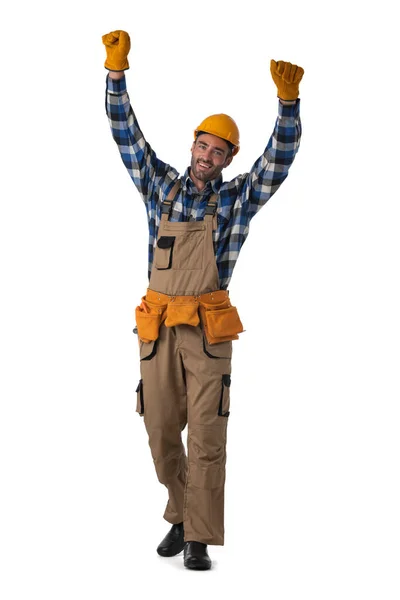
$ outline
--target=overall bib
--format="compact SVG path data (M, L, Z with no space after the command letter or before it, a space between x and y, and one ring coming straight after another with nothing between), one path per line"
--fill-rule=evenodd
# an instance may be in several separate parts
M237 335L218 343L209 343L199 308L201 302L206 306L230 306L228 292L219 288L219 279L213 245L213 226L215 228L216 194L209 199L204 221L170 222L168 218L176 185L163 205L149 288L144 298L145 306L159 313L161 322L157 331L157 339L142 341L139 334L141 379L137 391L137 412L143 416L158 480L167 487L169 499L163 517L172 524L184 522L184 541L195 541L216 545L224 545L224 495L227 425L229 413L229 394L232 348L232 341ZM188 424L187 457L180 433ZM140 312L139 316L151 319L150 313Z

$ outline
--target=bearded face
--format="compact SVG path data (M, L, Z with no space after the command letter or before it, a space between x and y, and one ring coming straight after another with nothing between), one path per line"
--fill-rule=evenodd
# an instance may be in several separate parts
M230 164L232 158L229 146L225 140L211 134L204 133L199 135L193 144L191 150L192 154L191 163L191 170L190 174L191 178L199 189L203 189L206 182L217 178L221 173L224 168Z

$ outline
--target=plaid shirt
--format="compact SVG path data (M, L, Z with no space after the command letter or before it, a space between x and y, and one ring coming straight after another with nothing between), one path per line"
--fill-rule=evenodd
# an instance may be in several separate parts
M249 172L238 176L228 182L223 182L221 176L207 183L203 191L199 192L190 178L188 168L181 179L181 187L172 209L170 221L203 220L207 200L212 193L218 193L217 228L213 233L214 248L221 289L227 289L241 248L249 232L249 225L252 218L277 190L285 179L299 147L301 135L301 123L299 114L300 100L292 105L284 105L279 102L279 111L274 130L262 156L258 158ZM113 137L118 146L123 162L145 203L149 226L148 268L150 277L157 234L161 216L161 204L179 177L178 173L174 168L160 160L145 139L130 104L125 77L119 80L113 80L107 76L106 109Z

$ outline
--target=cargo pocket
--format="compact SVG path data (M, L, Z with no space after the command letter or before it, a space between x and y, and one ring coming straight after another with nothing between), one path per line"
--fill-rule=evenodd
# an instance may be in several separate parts
M203 333L203 350L206 355L210 358L215 359L231 359L232 355L232 341L227 341L211 344L209 344L207 339L205 333Z
M170 269L172 264L172 258L173 248L175 240L175 236L161 236L157 241L157 246L155 252L154 261L154 265L157 269L162 270Z
M143 342L141 339L139 343L140 361L147 361L152 359L155 355L157 351L157 345L158 341Z
M143 381L141 378L138 385L136 389L137 399L136 412L138 412L140 416L144 416L144 406L143 385Z
M230 388L231 378L229 374L223 374L222 377L222 383L220 399L218 413L218 415L224 417L228 417L230 413Z

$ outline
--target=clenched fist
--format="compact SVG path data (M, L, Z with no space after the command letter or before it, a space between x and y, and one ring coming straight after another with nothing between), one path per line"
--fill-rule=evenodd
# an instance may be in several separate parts
M127 32L121 30L117 30L102 36L102 43L106 46L107 56L104 66L108 69L114 71L122 71L130 68L127 57L131 47L130 38Z
M299 84L303 76L304 72L303 68L289 62L271 60L270 69L272 77L277 87L278 92L277 94L280 99L285 100L295 100L299 95Z

